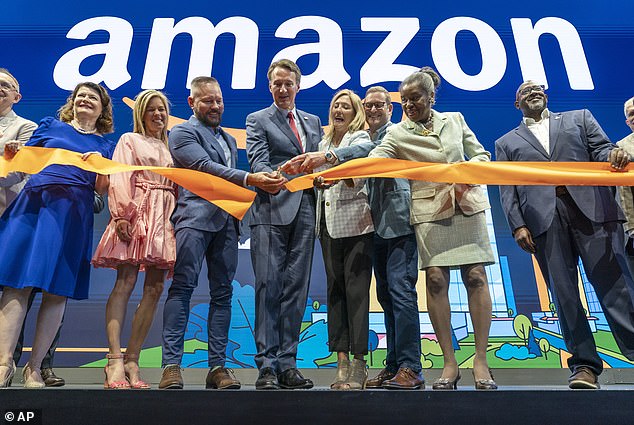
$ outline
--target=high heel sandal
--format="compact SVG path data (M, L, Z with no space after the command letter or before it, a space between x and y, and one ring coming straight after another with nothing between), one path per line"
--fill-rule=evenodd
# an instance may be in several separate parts
M124 359L124 354L106 354L106 358L108 362L104 368L105 379L104 384L104 389L118 389L116 390L125 389L129 389L130 385L127 380L120 381L116 381L109 383L108 380L109 360L114 359Z
M11 365L7 364L0 364L0 366L8 367L9 371L9 372L6 378L2 381L0 381L0 389L4 388L8 388L11 385L14 374L15 374L16 368L15 362L11 362L13 363Z
M41 377L41 373L38 368L37 376L40 380L31 378L32 374L36 370L30 367L28 362L24 367L22 371L22 375L24 384L23 383L24 388L35 389L44 388L45 384Z
M461 375L459 371L455 378L452 381L448 378L443 378L441 377L435 380L432 385L432 390L456 390L458 381L461 379Z
M474 377L474 382L476 391L477 390L494 390L498 389L498 386L494 380L494 378L491 369L489 369L489 372L491 379L477 379L475 378L475 374L472 368L472 373Z
M125 376L130 388L135 389L149 389L152 387L148 383L140 379L140 373L139 378L136 383L132 384L129 372L125 369ZM124 370L126 362L133 362L137 364L137 368L139 368L138 364L139 360L139 354L130 354L126 353L124 356Z

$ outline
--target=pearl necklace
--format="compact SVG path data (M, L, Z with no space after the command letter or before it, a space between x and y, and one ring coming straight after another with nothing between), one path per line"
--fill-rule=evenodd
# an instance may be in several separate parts
M87 130L83 129L75 119L73 119L70 124L75 130L82 134L88 135L91 134L95 134L97 131L97 129L95 128L91 130Z

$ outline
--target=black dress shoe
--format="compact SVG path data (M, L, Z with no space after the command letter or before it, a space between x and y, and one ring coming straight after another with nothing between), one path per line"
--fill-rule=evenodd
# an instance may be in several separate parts
M42 368L41 371L41 376L44 381L46 387L60 387L65 385L65 381L63 378L56 376L52 368Z
M280 386L277 379L275 372L272 368L267 367L260 370L258 378L255 383L255 388L258 390L270 390L279 389Z
M304 378L297 368L290 368L280 373L277 377L280 387L286 389L308 389L312 388L314 384L310 379Z

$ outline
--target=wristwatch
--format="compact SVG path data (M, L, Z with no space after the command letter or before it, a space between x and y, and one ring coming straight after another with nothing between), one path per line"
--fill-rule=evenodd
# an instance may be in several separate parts
M337 161L337 158L332 151L326 151L325 154L326 163L333 164Z

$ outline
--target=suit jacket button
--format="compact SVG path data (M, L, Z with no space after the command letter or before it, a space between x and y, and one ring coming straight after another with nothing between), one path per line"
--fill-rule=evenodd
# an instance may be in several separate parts
M330 206L330 202L326 202L325 204L326 206Z

